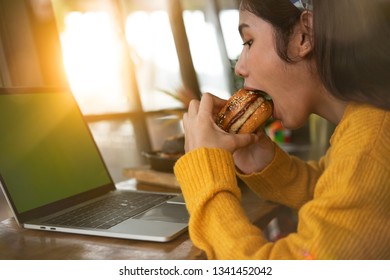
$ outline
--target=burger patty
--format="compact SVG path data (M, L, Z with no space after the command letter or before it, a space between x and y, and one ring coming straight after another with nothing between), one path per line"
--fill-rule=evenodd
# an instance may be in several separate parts
M264 99L261 95L253 94L253 96L256 100L252 102L248 102L240 111L229 123L227 127L227 131L230 133L237 133L241 127L247 120L261 105L264 101Z

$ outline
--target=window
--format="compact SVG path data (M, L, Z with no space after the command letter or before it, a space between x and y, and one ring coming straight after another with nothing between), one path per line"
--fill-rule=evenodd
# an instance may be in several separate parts
M84 114L91 115L118 112L125 112L137 109L135 97L130 80L131 70L128 60L128 50L121 32L121 23L116 16L116 7L113 1L104 1L82 0L77 1L55 0L53 3L59 29L65 69L70 86Z
M226 98L230 95L229 80L230 76L225 75L223 62L217 40L217 31L212 23L206 21L205 14L202 10L184 10L184 20L189 41L195 69L198 75L200 86L202 92L210 92L222 98Z
M54 8L59 28L65 68L70 85L84 114L99 114L137 110L140 106L143 111L152 111L186 107L179 99L184 95L190 98L196 98L199 93L193 91L185 85L187 77L183 77L183 69L194 68L196 81L200 92L211 92L225 99L232 93L232 77L231 58L237 50L231 51L232 47L223 45L235 39L228 34L239 33L230 31L224 33L225 42L220 43L221 32L215 22L209 19L218 16L218 11L210 8L210 4L217 1L206 1L152 0L148 1L134 0L111 1L107 0L96 1L88 0L69 1L65 0L53 0ZM175 3L180 5L176 8L182 11L182 17L185 29L185 37L175 37L174 30L181 22L172 22L172 7ZM188 67L180 64L184 55L177 52L178 40L188 40L189 48L188 53L184 52L193 64ZM236 24L231 18L238 19L237 13L223 9L221 13L221 24L224 29L230 29L230 25ZM240 47L240 40L235 44ZM235 25L233 30L238 30ZM225 52L226 47L229 57Z
M242 49L242 40L240 36L238 31L239 17L239 11L236 9L227 9L225 10L221 10L219 15L221 23L222 31L226 46L228 56L230 60L237 60L237 59L241 53Z
M171 29L168 13L164 10L137 10L130 11L126 18L126 38L130 48L137 75L137 82L141 97L143 108L146 111L150 111L171 108L183 107L182 103L169 94L176 95L183 87L180 75L180 68L174 40Z
M234 66L242 47L241 43L241 39L238 32L238 5L239 1L231 0L200 0L196 1L182 0L183 4L185 24L190 43L192 56L193 56L195 68L199 78L199 81L202 92L210 92L222 98L228 98L238 88L242 86L242 82L234 73Z

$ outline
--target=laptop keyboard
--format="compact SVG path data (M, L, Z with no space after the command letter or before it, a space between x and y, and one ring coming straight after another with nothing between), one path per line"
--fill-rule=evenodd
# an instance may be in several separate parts
M46 221L48 224L67 226L84 227L104 229L110 228L120 223L125 220L134 216L154 206L158 205L167 200L174 197L173 195L154 194L144 193L131 193L121 192L123 193L113 195L87 205L76 209Z

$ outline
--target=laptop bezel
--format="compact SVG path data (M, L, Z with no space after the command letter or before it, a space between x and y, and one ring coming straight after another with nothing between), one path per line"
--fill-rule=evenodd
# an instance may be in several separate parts
M72 98L76 105L78 113L87 129L89 135L95 147L100 159L109 178L109 183L95 188L91 190L54 202L20 213L17 209L8 190L7 184L6 184L0 170L0 177L1 187L18 223L23 224L29 221L43 217L79 204L104 195L116 189L115 184L90 129L70 88L62 87L13 87L11 88L0 88L0 95L11 94L38 94L42 93L65 94L69 94Z

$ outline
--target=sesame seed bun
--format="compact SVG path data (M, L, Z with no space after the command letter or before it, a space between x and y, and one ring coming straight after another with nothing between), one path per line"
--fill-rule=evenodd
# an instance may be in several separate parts
M217 125L227 132L235 134L238 133L252 133L265 123L272 115L273 107L272 101L267 100L261 91L255 91L240 89L229 99L221 110L217 115L216 120Z

